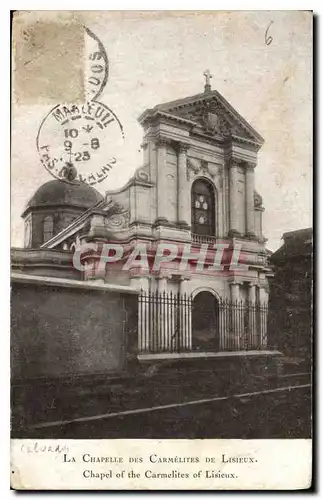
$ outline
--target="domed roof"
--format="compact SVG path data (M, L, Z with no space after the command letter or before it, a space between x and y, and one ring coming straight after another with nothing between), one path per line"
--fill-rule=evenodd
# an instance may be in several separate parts
M60 205L66 205L80 207L86 209L90 208L105 198L94 188L84 183L76 184L72 184L58 180L51 180L40 187L35 193L28 203L26 209L34 207Z

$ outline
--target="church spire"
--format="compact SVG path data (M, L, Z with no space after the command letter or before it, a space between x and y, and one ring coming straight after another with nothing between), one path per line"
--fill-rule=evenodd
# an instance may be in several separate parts
M211 74L209 69L208 69L204 72L205 80L204 92L210 92L211 90L211 86L210 81L212 77L212 74Z

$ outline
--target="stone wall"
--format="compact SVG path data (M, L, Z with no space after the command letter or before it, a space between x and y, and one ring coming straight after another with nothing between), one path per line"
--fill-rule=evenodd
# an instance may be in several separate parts
M312 258L309 256L301 256L298 258L286 258L286 261L277 263L272 259L274 263L274 277L270 284L269 314L268 331L269 338L271 345L280 350L287 356L295 356L307 360L310 364L312 355L312 317L313 313L312 306L313 287L312 272Z
M38 281L30 279L23 283L21 278L12 280L11 309L11 374L13 382L17 380L28 380L38 378L67 377L76 377L84 375L101 374L122 371L125 367L127 344L126 333L127 327L126 322L129 315L125 309L129 297L135 301L136 297L123 291L111 290L105 286L93 286L78 282L73 284L59 283L59 279L49 281L38 277Z

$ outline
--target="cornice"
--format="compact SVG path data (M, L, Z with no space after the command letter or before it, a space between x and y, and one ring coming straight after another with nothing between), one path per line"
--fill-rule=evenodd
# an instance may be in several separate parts
M65 278L40 276L36 275L15 273L11 273L11 278L13 282L27 283L34 284L55 286L59 286L65 288L70 288L91 289L102 290L121 293L123 292L136 294L140 293L134 287L123 285L114 285L106 283L102 283L95 280L90 280L84 281Z
M148 181L141 180L137 178L133 178L129 183L129 187L136 186L141 186L149 188L151 188L155 186L155 183Z
M187 154L188 151L190 147L190 144L185 142L178 142L177 147L178 153L181 154Z
M191 127L196 125L196 122L182 117L165 112L158 110L147 110L147 111L143 113L139 119L140 123L143 124L149 120L152 120L159 117L168 119L172 121L175 121L179 123L184 124L191 126Z
M62 266L66 267L71 265L73 256L73 252L66 250L37 249L33 249L13 248L11 251L11 267L18 267L28 265L34 265L45 266L49 265Z
M261 147L263 143L262 142L258 142L251 139L245 138L235 135L231 135L231 139L233 143L234 142L241 144L245 144L252 147L255 151L258 151Z
M172 146L175 141L170 138L167 137L162 135L160 135L156 137L154 142L157 148L165 148L168 146Z
M139 122L143 124L148 120L158 115L168 117L173 120L179 121L180 120L188 125L196 124L195 121L187 118L179 117L173 114L185 108L188 109L195 106L208 106L211 108L212 106L221 107L231 120L239 125L250 137L250 139L244 139L233 136L238 140L242 139L244 141L253 145L258 148L264 143L264 139L261 136L237 111L217 90L209 92L205 92L189 97L166 103L160 104L151 109L146 110L139 118Z
M74 204L51 203L47 203L49 204L44 204L36 206L29 206L25 208L21 215L21 218L25 219L31 212L35 213L59 211L67 211L67 210L76 212L82 215L86 209L81 205Z

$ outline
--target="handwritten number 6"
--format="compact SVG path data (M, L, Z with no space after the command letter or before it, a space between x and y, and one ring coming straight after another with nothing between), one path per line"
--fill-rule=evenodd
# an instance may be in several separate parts
M273 37L272 36L268 36L268 32L271 25L272 23L273 25L273 21L271 21L268 26L265 33L265 42L268 47L272 42L273 41Z

